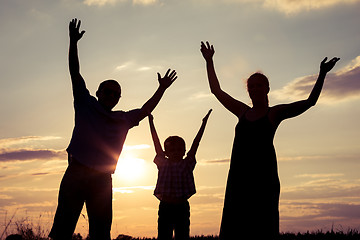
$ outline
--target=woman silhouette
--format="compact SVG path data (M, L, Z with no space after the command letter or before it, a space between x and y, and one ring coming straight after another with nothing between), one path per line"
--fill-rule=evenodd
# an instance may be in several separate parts
M201 42L201 51L206 63L208 79L211 91L224 107L238 117L239 121L235 129L235 134L225 196L223 212L220 230L220 239L235 239L242 235L249 238L252 234L258 239L275 239L279 233L279 213L278 208L280 188L280 184L278 176L276 155L273 143L274 134L280 123L285 119L298 116L316 104L322 88L326 74L334 67L339 58L333 58L328 63L326 57L321 63L319 76L309 96L306 100L299 101L288 104L283 104L270 107L268 101L269 83L267 77L259 72L250 76L247 82L247 89L252 102L251 107L235 99L221 89L214 67L213 59L214 47L207 42Z

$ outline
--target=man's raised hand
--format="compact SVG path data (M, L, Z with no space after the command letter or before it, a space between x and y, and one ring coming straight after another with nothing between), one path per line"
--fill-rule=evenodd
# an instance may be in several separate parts
M174 69L172 72L171 69L168 69L164 77L161 77L160 73L157 73L158 77L159 85L165 89L166 89L177 79L176 72ZM171 73L169 72L171 71Z
M75 19L72 19L69 24L69 32L70 40L76 42L80 40L85 32L86 31L79 31L81 23L81 20L78 21L75 17Z

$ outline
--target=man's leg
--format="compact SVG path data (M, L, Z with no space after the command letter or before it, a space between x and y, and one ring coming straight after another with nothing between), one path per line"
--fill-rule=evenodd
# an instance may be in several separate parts
M86 200L86 206L89 219L89 234L91 240L110 240L111 238L110 234L112 221L112 180L110 174L96 174L92 175L92 179L87 187L88 194L89 194Z
M66 171L61 182L58 199L58 204L54 219L53 225L51 230L49 234L49 237L55 240L71 240L80 214L84 203L84 199L82 195L81 182L80 175L77 168L73 166L69 166Z

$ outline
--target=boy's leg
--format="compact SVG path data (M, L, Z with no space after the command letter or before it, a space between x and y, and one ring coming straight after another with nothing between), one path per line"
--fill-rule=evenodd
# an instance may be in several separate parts
M173 222L174 218L173 213L174 215L173 209L171 205L163 202L160 202L159 207L158 216L158 240L170 240L172 239L174 226Z
M190 231L190 208L189 203L187 200L186 202L178 205L176 211L175 218L176 216L175 229L175 240L187 240L189 239Z
M86 200L86 205L89 221L89 235L91 240L110 240L111 238L110 234L112 221L112 179L110 174L96 174L92 176L92 179L87 187L88 196Z
M49 234L49 237L56 240L71 240L80 214L83 207L84 201L82 194L81 180L79 177L79 173L76 167L72 166L68 166L66 171L61 182L58 199L58 204L54 219L53 225L51 230Z

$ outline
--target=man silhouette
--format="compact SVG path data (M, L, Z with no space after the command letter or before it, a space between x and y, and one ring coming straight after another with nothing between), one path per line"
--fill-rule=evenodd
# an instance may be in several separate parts
M112 182L111 175L115 170L128 130L135 126L155 108L166 90L177 78L176 72L169 69L163 78L158 72L159 87L151 98L139 109L135 109L127 112L121 111L111 111L119 101L121 94L120 84L114 80L107 80L101 83L96 93L97 99L90 95L80 71L77 44L86 31L79 31L81 22L74 18L69 25L70 44L69 51L69 69L71 77L74 100L75 118L75 125L70 143L67 149L69 164L61 182L58 200L58 205L54 219L53 226L49 235L53 239L71 239L84 203L86 203L89 222L89 233L90 239L103 240L110 240L110 234L112 219Z

